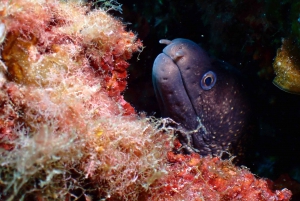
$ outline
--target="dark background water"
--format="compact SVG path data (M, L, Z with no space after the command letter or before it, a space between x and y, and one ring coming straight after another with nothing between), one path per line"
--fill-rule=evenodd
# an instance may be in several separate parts
M129 69L128 87L124 94L126 100L132 104L138 112L145 111L149 115L161 116L151 82L151 72L154 59L162 50L164 46L158 43L159 39L189 38L199 44L212 55L231 64L240 70L250 81L251 93L255 101L255 107L256 115L259 126L259 132L253 144L254 151L250 167L251 171L262 177L267 177L274 180L286 173L295 180L300 181L300 96L287 93L279 89L272 84L274 76L272 65L277 50L281 45L282 38L295 38L295 45L298 45L300 14L300 4L296 1L281 1L275 0L271 1L247 0L240 1L196 0L183 1L177 0L151 0L147 1L135 0L118 0L122 5L122 14L112 11L112 14L128 24L126 29L134 31L143 42L145 48L140 54L136 54L130 61L131 65Z

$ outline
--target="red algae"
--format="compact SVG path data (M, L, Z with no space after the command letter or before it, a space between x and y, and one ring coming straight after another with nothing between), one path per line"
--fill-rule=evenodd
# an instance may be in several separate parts
M190 155L176 154L169 152L168 157L170 164L167 170L171 173L170 174L159 180L154 184L153 190L148 200L214 200L244 200L248 201L263 200L276 200L285 201L290 200L292 193L288 189L276 190L272 190L273 183L269 180L256 178L248 169L234 166L230 160L222 160L217 157L202 157L195 153Z
M130 65L125 61L131 57L133 52L139 51L142 46L141 42L137 40L134 34L130 32L126 32L122 23L107 15L104 11L100 12L89 12L89 7L83 5L80 7L73 3L64 4L60 3L45 3L37 1L15 1L12 5L7 1L2 1L3 10L1 20L6 27L7 34L3 48L2 55L3 60L7 67L9 79L15 82L23 84L40 84L44 86L55 83L51 75L64 71L72 73L80 66L81 70L90 68L94 69L94 77L99 77L98 81L103 89L112 97L117 101L123 103L123 99L120 94L123 92L127 84L126 80L127 76L126 68ZM126 104L120 104L125 106L125 113L132 114L133 108ZM40 75L40 79L35 79Z

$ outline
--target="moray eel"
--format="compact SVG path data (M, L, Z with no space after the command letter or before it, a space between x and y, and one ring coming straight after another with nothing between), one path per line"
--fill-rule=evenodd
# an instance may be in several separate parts
M248 124L250 120L250 104L243 84L239 72L227 63L212 58L199 46L190 40L178 38L171 41L167 40L160 40L160 43L167 45L157 57L154 62L152 74L152 79L155 92L161 111L163 117L168 117L179 123L182 129L179 133L179 140L191 151L195 151L202 155L206 155L219 156L223 151L232 153L237 156L243 154L242 140L250 131Z

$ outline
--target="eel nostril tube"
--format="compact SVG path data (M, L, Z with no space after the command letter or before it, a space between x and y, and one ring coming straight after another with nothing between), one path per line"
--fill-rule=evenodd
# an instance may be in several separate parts
M158 43L167 45L171 44L172 41L170 41L172 40L162 39L158 41L160 42Z

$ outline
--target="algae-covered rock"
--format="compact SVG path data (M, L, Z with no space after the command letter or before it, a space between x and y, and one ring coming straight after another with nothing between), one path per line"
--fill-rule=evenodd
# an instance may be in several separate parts
M132 32L127 32L123 24L100 8L93 10L89 6L78 1L11 0L0 0L0 27L1 57L0 113L0 200L68 200L82 197L88 200L90 194L100 198L116 198L124 200L137 200L141 192L146 192L151 184L165 173L166 155L169 148L166 144L171 141L169 135L160 135L155 123L144 117L138 117L132 106L123 99L122 93L126 86L128 59L143 46Z

